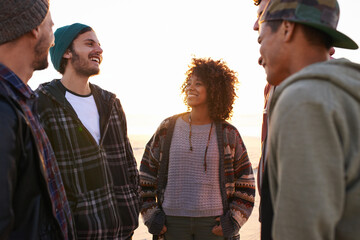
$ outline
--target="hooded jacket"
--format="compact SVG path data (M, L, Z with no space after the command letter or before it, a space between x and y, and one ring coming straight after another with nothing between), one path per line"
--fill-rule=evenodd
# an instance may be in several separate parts
M95 140L79 119L71 105L65 98L66 89L61 84L58 79L51 82L40 85L37 91L39 95L39 107L40 119L51 142L58 162L73 215L78 239L130 239L138 225L139 205L139 192L138 185L139 179L136 162L133 153L127 134L127 129L125 115L120 103L115 95L95 85L89 84L97 106L100 118L100 127L101 137L98 145Z
M288 78L278 86L273 96L270 108L269 157L268 161L270 190L274 211L272 234L273 239L281 240L286 239L332 239L358 239L360 235L360 90L360 66L345 59L338 59L311 65Z

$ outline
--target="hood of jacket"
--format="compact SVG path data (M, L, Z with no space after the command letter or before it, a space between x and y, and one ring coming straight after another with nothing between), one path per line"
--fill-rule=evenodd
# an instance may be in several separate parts
M111 113L114 106L116 106L116 95L101 88L94 84L90 83L90 87L95 100L100 118L100 126L101 134L103 135ZM44 95L72 113L72 115L77 116L77 115L74 109L71 105L67 100L65 96L66 90L62 85L59 79L55 79L50 82L40 84L36 92ZM47 107L51 107L50 103ZM41 102L37 103L41 105ZM46 101L45 99L41 101Z
M38 91L44 94L58 103L63 106L68 106L69 104L65 97L66 90L61 85L60 79L55 79L50 82L48 82L40 84L37 90ZM94 84L90 83L90 87L95 99L99 99L101 102L101 106L105 108L105 109L109 109L112 105L112 104L116 97L116 95L101 88Z
M346 59L342 58L340 59L334 59L324 62L316 63L308 66L284 80L276 89L271 100L271 109L273 109L282 92L289 86L296 82L300 81L315 80L321 80L326 81L332 84L346 92L354 98L358 102L360 102L360 64L354 63Z

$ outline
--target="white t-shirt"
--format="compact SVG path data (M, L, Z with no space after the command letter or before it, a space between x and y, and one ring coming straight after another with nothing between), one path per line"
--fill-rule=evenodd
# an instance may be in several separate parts
M65 96L68 101L71 105L75 111L78 117L81 121L85 127L91 134L96 142L99 144L100 138L100 131L99 116L97 107L94 98L92 94L90 95L84 96L76 95L68 91L66 91Z

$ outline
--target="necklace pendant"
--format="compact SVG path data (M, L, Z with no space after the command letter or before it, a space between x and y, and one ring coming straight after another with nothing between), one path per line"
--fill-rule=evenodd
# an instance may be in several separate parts
M193 149L191 145L190 147L190 151L193 151Z

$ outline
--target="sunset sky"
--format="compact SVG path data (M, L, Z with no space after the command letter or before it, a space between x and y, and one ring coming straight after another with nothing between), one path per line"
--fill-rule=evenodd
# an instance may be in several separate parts
M257 42L257 33L252 30L257 8L251 0L101 0L51 0L50 10L55 24L54 31L59 27L77 22L83 23L91 26L96 32L104 51L100 75L90 79L90 81L116 94L119 98L127 115L129 134L152 134L163 119L174 114L182 112L186 109L179 94L181 84L184 79L185 73L192 57L208 57L225 60L230 68L238 72L240 84L238 90L238 98L234 107L234 115L232 122L243 135L259 136L263 103L263 88L266 82L264 71L257 63L259 55L259 46ZM341 15L338 29L360 44L360 33L358 29L360 1L339 0ZM50 64L48 69L35 73L28 84L35 90L40 83L61 77ZM345 57L360 64L360 51L336 49L335 58Z

